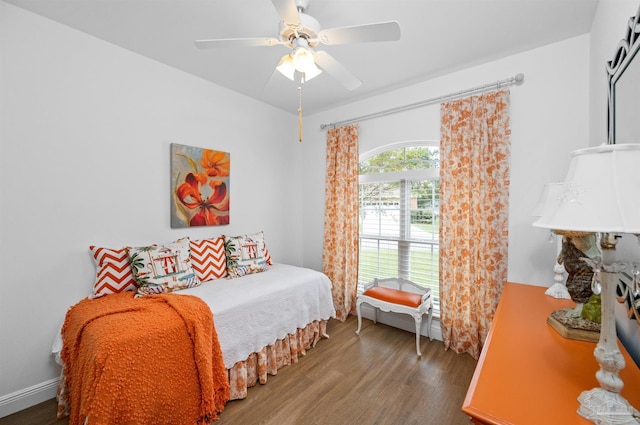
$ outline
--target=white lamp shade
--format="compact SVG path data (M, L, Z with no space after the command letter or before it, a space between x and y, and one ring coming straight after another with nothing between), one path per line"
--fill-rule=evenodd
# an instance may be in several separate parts
M557 203L561 197L562 190L563 186L563 182L558 182L554 183L549 183L545 184L542 194L538 203L531 215L535 217L540 217L551 212L555 208Z
M558 230L591 232L640 234L640 144L616 144L583 149L572 152L569 169L557 199L549 199L550 204L544 206L540 217L532 226Z

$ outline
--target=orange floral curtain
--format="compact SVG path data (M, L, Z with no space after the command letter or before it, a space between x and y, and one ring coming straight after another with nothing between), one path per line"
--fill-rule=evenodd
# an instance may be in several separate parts
M355 304L357 292L358 264L358 177L359 173L358 128L355 124L329 130L327 134L325 206L323 256L323 272L329 277L333 284L332 291L334 305L337 319L343 321L351 314L355 314Z
M458 353L467 352L477 359L481 351L497 306L507 276L510 139L509 93L506 89L441 104L441 135L440 150L441 160L440 183L441 208L440 235L440 291L441 325L445 349L451 348Z

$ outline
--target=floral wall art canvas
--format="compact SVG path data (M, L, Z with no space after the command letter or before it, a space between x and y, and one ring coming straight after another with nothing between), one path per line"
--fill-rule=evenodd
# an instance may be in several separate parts
M181 228L197 226L212 226L229 224L229 204L230 154L226 152L171 143L171 228Z

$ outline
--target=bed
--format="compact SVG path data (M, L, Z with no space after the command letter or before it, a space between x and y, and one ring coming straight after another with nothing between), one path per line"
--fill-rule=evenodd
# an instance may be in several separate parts
M335 315L331 293L331 282L323 273L309 269L273 262L265 271L231 279L221 278L203 282L197 286L162 295L141 298L166 298L169 304L182 304L188 299L194 299L201 305L206 305L212 314L214 326L214 339L219 342L219 363L224 365L224 377L228 386L225 401L246 398L249 386L267 383L267 376L276 374L279 368L294 363L321 339L326 337L326 322ZM74 409L72 405L74 398L69 396L68 370L65 361L65 340L60 334L54 344L53 352L63 367L58 392L58 417L68 416ZM100 359L100 338L89 333L82 339ZM200 406L197 422L207 422L215 418L216 414ZM94 420L86 413L92 410L83 407L83 413L76 412L75 422L69 423L77 423L84 418L87 424L104 422ZM184 320L172 320L172 326L179 322L187 331L187 342L196 333L190 325L183 326ZM136 336L135 341L115 342L126 352L130 343L149 344ZM112 406L124 402L124 398L112 397L103 402ZM110 295L100 299L102 304L111 304L110 296L114 303L117 298ZM100 371L110 369L109 360L99 366ZM160 330L157 339L163 341L165 330ZM146 394L141 400L154 399L154 394ZM95 389L82 389L79 391L91 391L93 397L97 398ZM190 313L178 312L179 317L187 317ZM136 302L132 294L126 302ZM112 376L113 381L119 381L122 377ZM199 373L197 361L194 374ZM101 356L111 359L117 356ZM109 418L104 423L117 419ZM170 399L176 395L164 397Z

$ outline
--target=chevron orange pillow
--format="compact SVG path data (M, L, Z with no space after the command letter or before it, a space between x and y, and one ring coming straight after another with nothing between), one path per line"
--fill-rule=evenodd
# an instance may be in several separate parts
M191 258L192 266L196 275L202 282L221 278L227 275L227 269L224 240L223 236L211 239L194 240L190 240Z
M89 296L91 300L105 295L129 291L136 291L137 288L132 269L129 262L126 248L114 249L94 246L90 246L90 250L94 259L96 267L96 276L92 292Z

